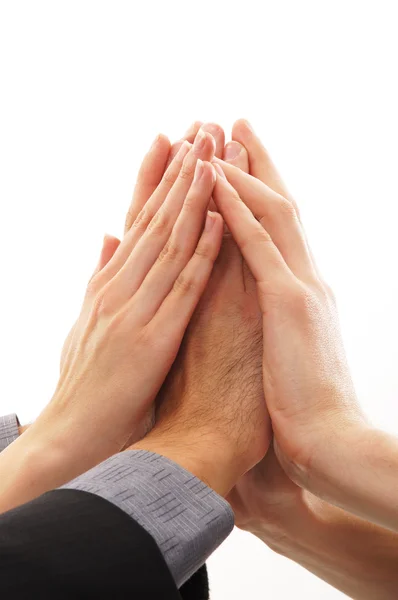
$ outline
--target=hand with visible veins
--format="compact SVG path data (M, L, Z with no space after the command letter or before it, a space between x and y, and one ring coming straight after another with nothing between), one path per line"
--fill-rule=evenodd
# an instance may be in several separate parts
M60 379L52 399L33 425L0 455L0 475L2 490L0 510L8 510L72 479L123 448L133 431L141 427L176 356L187 326L207 283L222 240L222 220L218 214L207 212L215 180L215 173L210 161L214 151L214 140L209 134L197 136L194 146L183 145L121 243L114 244L115 252L103 251L100 264L89 283L81 312L64 355Z

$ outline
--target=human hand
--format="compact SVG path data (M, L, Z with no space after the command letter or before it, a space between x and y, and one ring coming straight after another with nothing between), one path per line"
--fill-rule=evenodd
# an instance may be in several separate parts
M210 275L222 239L222 221L218 214L206 214L215 180L214 171L210 163L198 160L199 155L212 159L214 142L210 135L203 135L191 149L188 143L182 148L121 244L104 268L96 273L89 283L81 314L75 327L72 342L66 355L59 383L52 400L29 430L11 447L15 452L19 441L27 450L36 444L62 456L56 473L52 471L51 488L69 480L122 448L136 426L146 415L175 358L187 325Z
M222 161L214 160L222 167L213 196L217 205L240 248L257 282L257 290L263 317L264 346L263 363L264 391L274 430L276 452L284 469L293 480L320 494L326 494L327 483L322 484L314 473L315 458L329 464L336 459L337 442L345 443L367 424L358 405L346 361L338 327L335 303L328 286L322 281L308 246L296 207L261 144L248 125L241 121L234 126L235 140L244 143L249 155L252 173L263 178L269 177L276 191L261 181ZM230 183L221 176L223 171Z
M300 545L303 531L309 528L310 505L320 507L320 501L309 492L294 484L282 469L272 445L263 460L241 478L227 497L235 513L235 522L237 526L258 536L275 551L291 556ZM250 174L258 179L275 192L288 199L296 206L294 201L265 148L246 120L239 120L234 125L232 131L232 140L227 146L223 154L224 161L235 166L248 173L250 164Z
M261 459L268 448L271 436L269 419L264 400L261 373L262 338L261 331L261 317L253 278L243 261L241 254L229 233L224 233L223 244L208 285L191 321L178 356L158 397L157 430L161 429L173 439L178 429L190 430L190 447L198 449L199 445L206 445L211 462L224 466L226 462L222 454L228 458L228 467L225 472L234 464L233 476L222 484L223 491L235 482L236 478ZM216 141L216 154L224 156L224 131L215 124L205 124L202 129L211 133ZM243 168L248 169L247 153L243 152L232 162ZM191 141L202 124L197 122L188 132L187 136ZM172 156L180 145L179 141L172 150Z

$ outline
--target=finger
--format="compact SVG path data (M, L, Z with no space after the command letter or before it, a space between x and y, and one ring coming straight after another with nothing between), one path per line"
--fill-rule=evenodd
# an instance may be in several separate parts
M129 230L135 219L145 204L159 184L164 174L168 157L170 150L170 142L167 137L163 135L158 135L144 159L139 170L131 204L127 213L125 221L125 233Z
M240 119L233 124L232 135L232 139L237 141L244 145L249 154L250 174L254 176L291 202L295 208L298 218L302 224L299 207L288 189L261 140L256 134L248 121L244 119ZM308 251L312 261L315 272L320 276L314 257L308 242L306 234L303 227L303 232L306 240Z
M223 155L223 160L249 174L249 157L246 148L236 141L230 141L225 145ZM256 284L245 261L244 261L240 252L232 238L229 242L235 247L236 251L240 258L241 266L241 275L239 278L242 282L244 290L250 293L255 293Z
M183 142L186 141L193 143L199 130L204 123L200 121L195 121L188 129L180 140L179 140L172 145L169 155L167 165L168 166L176 155Z
M179 140L172 145L171 148L168 159L167 164L167 168L171 163L172 161L178 153L185 140Z
M225 135L224 131L221 126L215 123L205 123L201 128L201 130L211 134L215 141L216 145L215 154L217 157L222 158L225 142Z
M183 136L182 140L186 140L192 143L193 143L195 139L200 128L202 127L203 123L202 121L195 121L188 129Z
M171 290L177 278L191 258L194 252L203 227L215 181L215 172L210 162L197 161L195 176L180 213L170 236L152 268L134 297L134 313L145 323L149 322Z
M249 157L246 149L243 145L238 142L234 141L230 141L224 147L222 159L226 162L238 168L247 173L249 173Z
M178 330L181 339L209 280L215 261L219 253L222 240L223 224L221 216L217 213L208 212L203 232L193 256L176 280L170 292L151 321L151 325L155 331L162 331L163 335L167 335L167 329L172 335Z
M118 247L121 243L119 239L111 235L105 234L103 241L100 258L96 268L91 278L91 279L106 266L111 259L114 255Z
M151 220L163 202L176 180L182 168L186 156L191 149L190 144L186 143L184 147L181 148L180 152L175 158L173 162L164 174L162 180L157 188L135 219L133 224L125 235L123 240L112 259L99 275L97 278L100 287L110 281L123 266Z
M244 146L248 152L250 164L250 174L252 175L267 185L276 192L288 199L294 201L274 164L268 152L248 121L244 119L240 119L234 123L232 131L232 139L238 142Z
M275 293L280 285L285 285L292 276L281 254L268 233L256 219L250 210L240 198L237 192L226 179L217 172L217 178L213 194L217 206L248 265L257 283L261 288Z
M239 169L227 163L214 159L222 168L228 180L239 196L266 230L279 250L289 267L296 276L308 282L313 282L316 275L302 228L294 208L290 202L257 179L243 172Z
M214 139L204 132L202 136L198 135L191 150L186 156L178 176L166 199L148 223L148 214L152 214L152 201L154 194L143 210L143 215L138 217L131 230L131 236L126 236L127 240L123 250L121 244L119 257L115 255L114 259L120 258L121 253L129 253L124 264L114 278L114 301L122 303L136 292L170 237L171 232L178 217L192 183L197 162L202 156L211 161L214 151ZM117 261L112 260L107 267L109 269L115 267L112 263Z

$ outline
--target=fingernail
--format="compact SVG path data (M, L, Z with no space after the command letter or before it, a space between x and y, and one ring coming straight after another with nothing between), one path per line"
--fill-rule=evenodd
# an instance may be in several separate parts
M195 152L198 152L202 150L205 144L206 138L206 136L204 132L200 129L197 134L194 143L193 148Z
M197 163L195 169L194 177L194 181L196 182L202 177L204 170L203 161L199 159L198 158Z
M226 144L224 151L224 160L226 161L233 160L238 157L242 150L242 147L240 143L233 141Z
M183 143L176 154L173 160L175 160L182 161L183 159L187 154L191 147L191 145L189 142L185 141Z
M213 228L215 221L215 216L213 212L209 211L208 212L206 218L204 229L207 233L208 232Z
M191 135L200 128L203 124L203 122L199 121L195 121L195 122L190 125L190 126L186 131L183 136L183 138L187 137Z
M201 129L209 133L214 137L218 137L222 132L221 127L218 125L214 123L206 123L202 125Z
M212 163L214 168L220 177L224 179L225 180L227 179L223 170L220 165L216 163Z

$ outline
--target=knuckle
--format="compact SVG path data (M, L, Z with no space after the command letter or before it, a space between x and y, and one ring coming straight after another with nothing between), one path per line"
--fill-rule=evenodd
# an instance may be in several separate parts
M101 277L102 273L100 272L94 275L89 282L87 286L86 291L85 297L90 299L94 299L102 288L102 284Z
M146 208L143 208L135 218L132 216L131 221L132 219L133 224L132 226L136 229L146 229L148 226L150 222L151 218L151 216Z
M173 287L174 292L184 295L189 294L195 293L197 286L194 277L183 273L181 273L176 280Z
M126 215L125 222L125 229L129 229L131 225L134 221L134 215L132 209L130 208L127 213Z
M184 162L180 170L179 177L182 180L189 180L193 177L195 166L189 162L185 161L187 162Z
M92 313L98 318L109 316L111 313L111 309L110 302L108 294L103 291L98 293L93 300L92 305Z
M257 244L273 244L272 239L268 232L264 229L257 229L256 232L247 237L242 241L241 246L241 251L243 251L247 246Z
M162 263L167 262L173 262L179 259L182 254L182 250L181 246L174 242L169 241L165 246L159 255L158 261Z
M153 216L147 227L149 232L157 235L162 234L166 232L170 229L170 218L169 214L165 209L161 209Z
M297 215L296 210L293 204L289 201L282 197L281 197L278 208L279 214L283 219L293 220L297 220Z
M169 189L174 185L176 178L175 168L174 167L172 163L167 169L163 177L163 184Z
M212 260L213 258L213 249L211 244L202 241L197 247L195 251L195 255L201 259L206 260Z

